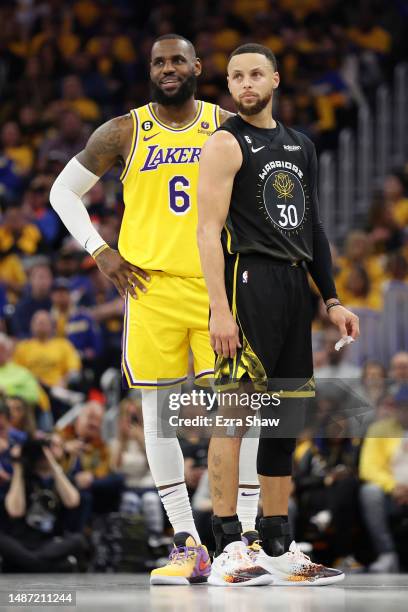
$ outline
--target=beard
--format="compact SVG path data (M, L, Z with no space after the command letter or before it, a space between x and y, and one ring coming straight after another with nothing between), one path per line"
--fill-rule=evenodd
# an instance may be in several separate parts
M197 87L197 76L192 72L181 84L178 90L173 94L168 94L161 89L160 86L152 81L150 82L151 96L153 101L163 106L179 106L185 102L194 95Z
M250 106L247 106L242 102L238 99L233 98L235 104L236 104L238 112L245 116L251 116L255 115L259 113L267 106L270 101L272 97L272 91L264 97L258 99L255 103Z

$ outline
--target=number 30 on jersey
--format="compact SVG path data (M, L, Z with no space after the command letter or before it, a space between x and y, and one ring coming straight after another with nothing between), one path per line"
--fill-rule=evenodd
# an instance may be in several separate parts
M190 181L183 176L179 175L180 176L174 176L169 182L169 205L172 212L177 215L183 215L187 213L191 207L190 195L187 191L190 187Z

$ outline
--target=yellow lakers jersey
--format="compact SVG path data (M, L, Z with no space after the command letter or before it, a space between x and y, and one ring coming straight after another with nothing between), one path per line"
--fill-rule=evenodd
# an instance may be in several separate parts
M199 255L196 239L197 212L198 163L202 146L219 125L219 106L197 100L197 114L190 124L176 129L162 123L155 114L152 103L131 111L134 129L131 150L121 177L125 207L119 238L119 250L124 259L146 270L159 270L182 277L202 277Z

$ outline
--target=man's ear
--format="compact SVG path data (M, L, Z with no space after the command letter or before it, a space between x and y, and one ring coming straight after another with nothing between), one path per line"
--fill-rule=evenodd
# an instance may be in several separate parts
M197 57L195 61L195 76L197 77L201 75L202 73L202 64L200 58Z

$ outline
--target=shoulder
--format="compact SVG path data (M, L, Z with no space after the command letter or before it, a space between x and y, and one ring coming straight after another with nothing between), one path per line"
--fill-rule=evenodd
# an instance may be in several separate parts
M241 150L238 142L234 135L225 129L219 129L207 140L203 148L202 152L205 155L209 153L218 157L225 156L231 156L241 155ZM223 159L227 162L228 157Z
M366 438L375 438L377 437L381 438L386 436L389 437L391 433L396 431L395 430L399 428L395 419L391 417L382 419L371 424L368 429L366 434Z
M233 113L224 109L221 108L219 109L220 123L223 124L228 120L236 116L235 113Z

